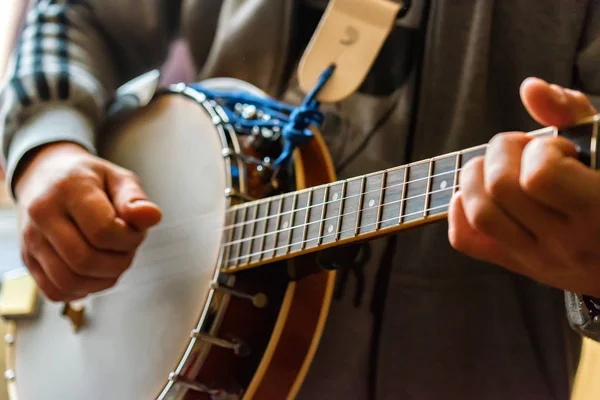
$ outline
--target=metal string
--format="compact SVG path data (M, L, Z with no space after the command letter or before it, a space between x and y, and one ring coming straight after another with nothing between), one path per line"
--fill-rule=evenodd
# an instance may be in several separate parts
M236 262L242 259L248 258L249 259L257 255L269 252L273 252L275 257L275 251L300 244L325 238L332 235L341 234L345 232L353 231L356 228L352 228L337 232L333 232L313 238L307 239L277 247L276 248L264 250L230 259L224 260L223 265L224 263L225 268L232 268L237 265L228 265L232 262ZM404 218L442 208L448 206L448 204L443 204L443 205L432 207L426 209L411 213L401 216ZM398 221L400 217L398 215L397 217L389 218L385 220L379 221L380 224L391 221ZM368 224L359 226L359 228L364 228L364 227L377 224L378 222L373 222ZM375 232L372 231L368 233Z
M295 212L306 210L335 202L369 194L369 193L380 192L396 187L434 178L447 174L460 172L463 168L454 169L454 170L436 174L425 177L398 183L380 188L366 191L361 194L355 194L328 201L299 208L292 210L274 214L250 220L246 220L241 222L224 226L223 231L252 223L261 221L276 217L278 217ZM227 210L227 213L243 210L247 206L257 205L260 202L265 202L275 200L278 196L281 200L286 196L292 196L294 192L291 193L272 197L260 200L257 202L250 202L236 208L231 208ZM303 189L302 192L306 192L310 189ZM334 185L338 182L334 182L330 185Z
M312 224L319 223L332 219L335 219L367 210L377 210L384 206L402 202L437 193L453 189L459 187L454 185L445 188L427 192L425 193L412 196L402 199L392 201L375 206L364 207L358 210L332 216L323 219L319 218L318 220L313 221L280 229L272 232L268 232L228 242L222 244L223 247L227 247L250 240L275 234L297 228L301 228ZM418 210L422 213L427 210ZM269 217L273 219L276 215ZM396 218L399 219L400 215Z

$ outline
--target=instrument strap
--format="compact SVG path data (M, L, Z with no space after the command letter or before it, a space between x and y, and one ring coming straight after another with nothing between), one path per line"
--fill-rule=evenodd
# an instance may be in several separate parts
M400 1L380 0L331 0L328 5L300 61L298 68L298 78L300 87L305 93L309 93L321 77L324 71L334 66L335 72L320 92L318 98L319 102L334 102L342 100L357 90L365 78L396 22L399 13L406 11L407 0Z

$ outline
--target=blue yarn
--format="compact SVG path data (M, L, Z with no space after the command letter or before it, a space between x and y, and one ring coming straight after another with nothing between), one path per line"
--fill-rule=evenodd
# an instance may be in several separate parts
M210 99L219 101L233 126L240 134L251 134L254 127L272 129L276 127L281 129L281 135L284 140L282 154L272 163L276 167L288 162L295 148L306 143L313 138L313 134L309 127L314 126L319 127L323 121L323 115L319 108L320 104L316 99L317 95L324 86L335 70L335 65L331 65L321 74L316 85L307 95L300 106L294 107L270 98L262 98L243 91L233 92L221 91L208 89L197 83L190 85L193 89L203 93ZM269 120L253 119L246 119L237 115L235 108L237 103L252 105L270 116Z

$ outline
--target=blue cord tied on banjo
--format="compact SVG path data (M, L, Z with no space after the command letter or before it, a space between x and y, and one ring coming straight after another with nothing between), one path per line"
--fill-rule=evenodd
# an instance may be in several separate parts
M219 101L236 131L242 134L252 134L258 132L263 128L281 132L281 136L284 140L282 152L272 165L276 168L288 162L295 148L304 144L313 138L313 133L309 127L313 126L320 127L324 119L323 114L320 109L320 104L316 98L335 70L335 65L331 65L322 73L313 89L307 94L300 106L295 107L275 100L271 98L265 98L241 91L236 92L218 91L205 88L200 84L191 85L192 88L203 93L212 100ZM250 106L251 112L244 112L240 109L241 103ZM259 110L263 118L256 119L252 118Z

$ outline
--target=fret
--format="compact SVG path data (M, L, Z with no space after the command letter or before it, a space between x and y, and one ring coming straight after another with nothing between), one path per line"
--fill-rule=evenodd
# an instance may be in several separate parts
M363 175L360 179L360 188L358 200L357 213L354 231L354 236L357 236L359 229L362 214L363 202L365 190L365 180L367 179Z
M402 197L404 182L405 168L395 168L386 172L385 189L382 198L383 198L381 210L380 228L385 228L397 225L399 222L398 218L400 214L402 201Z
M284 214L284 204L287 198L289 203L288 208L291 204L291 196L281 195L280 194L278 207L276 212L277 214L277 220L275 226L274 254L272 255L275 256L281 254L285 254L286 250L286 241L288 233L287 228L288 223L284 229L283 226L285 220L286 222L289 218L289 214Z
M335 238L336 242L340 238L341 226L342 216L344 212L344 206L346 198L346 193L347 181L344 180L342 183L340 198L339 209L336 227L336 231Z
M462 159L462 151L459 151L456 156L455 172L454 177L454 181L453 194L454 192L455 194L459 187L459 182L458 178L459 176Z
M301 243L301 249L304 249L306 246L306 241L309 223L309 219L312 212L311 204L313 193L314 188L312 188L309 192L306 207L306 212L305 216L302 236Z
M339 231L339 235L340 239L350 238L354 236L354 230L356 226L358 213L357 212L359 204L359 199L361 191L361 184L363 180L360 178L354 178L346 181L345 194L341 212L342 216L341 219L341 223Z
M379 230L381 227L381 217L383 201L384 196L386 189L387 174L387 170L382 172L382 176L381 183L379 200L377 212L376 223L376 230Z
M409 168L410 167L406 166L401 169L404 171L402 187L400 202L399 218L399 222L397 223L402 224L404 221L404 217L406 206L406 192L408 183L409 169Z
M289 246L291 238L291 229L293 222L293 211L295 206L296 194L293 194L284 196L281 205L281 215L279 223L279 232L277 238L275 255L286 255L289 251Z
M319 231L318 236L317 245L320 245L322 242L324 225L325 221L326 211L328 207L327 201L328 195L329 185L327 185L324 189L323 200L323 204L321 212L321 219L319 225Z
M383 179L383 173L379 172L378 173L370 174L364 178L364 189L362 192L362 203L359 226L358 230L358 234L363 234L375 231L377 228L377 223L379 206L381 198L381 191Z
M431 183L429 191L430 193L428 209L428 215L437 215L448 211L448 207L452 196L454 192L453 188L457 173L456 167L458 156L457 154L453 154L435 159L433 163Z
M233 266L239 264L239 257L241 245L241 241L244 227L243 224L244 219L243 216L245 207L240 207L233 210L234 213L231 240L228 264L228 266Z
M241 263L241 252L243 245L244 237L245 239L244 233L246 229L246 222L245 224L247 214L248 206L243 206L242 211L237 213L242 215L236 222L237 226L235 229L240 231L239 237L235 240L239 242L236 246L236 256L235 254L236 264Z
M270 201L260 201L257 206L256 219L254 231L255 235L254 234L255 238L252 242L251 258L251 262L256 262L261 260L264 255L263 251L265 242L266 222L266 218L269 212Z
M307 219L309 214L307 206L310 200L312 189L311 190L299 192L296 196L296 201L291 233L292 233L291 238L290 252L298 251L303 248L303 239L305 234Z
M425 194L424 205L423 218L426 218L428 215L428 211L430 200L430 196L433 171L434 160L430 159L428 163L429 166L426 180L427 182Z
M315 188L312 192L312 195L310 203L310 212L305 240L305 248L309 248L317 246L319 242L320 230L322 223L322 211L324 207L325 192L327 186Z
M425 209L425 200L427 189L429 170L429 162L421 162L408 166L408 179L406 182L406 194L404 207L403 222L408 222L421 219Z
M244 209L244 219L243 217L244 224L242 232L242 241L239 248L239 256L238 264L243 265L248 263L249 259L249 254L251 254L251 244L254 236L255 220L256 216L257 208L255 204L249 203Z
M280 215L278 211L280 206L281 201L281 197L277 196L269 199L269 204L270 202L268 217L266 222L266 226L263 259L268 259L274 257L274 252L275 246L278 227L277 225Z
M221 262L223 266L228 267L230 266L230 259L234 257L231 256L231 242L233 237L233 233L234 229L233 226L235 222L235 216L237 209L232 210L226 210L226 226L231 226L227 229L228 233L226 234L225 243L223 247L223 253Z
M340 215L341 205L343 194L343 183L333 183L328 187L326 198L326 205L324 213L321 242L323 244L336 241L337 230L336 225L336 221L339 221L341 217Z

